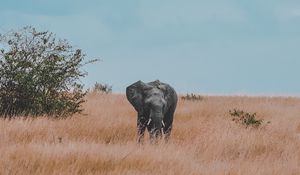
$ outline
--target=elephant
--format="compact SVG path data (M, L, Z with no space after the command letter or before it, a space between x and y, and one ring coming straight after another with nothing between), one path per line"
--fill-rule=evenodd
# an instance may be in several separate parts
M149 83L145 83L140 80L132 84L126 88L126 96L128 100L137 112L137 136L138 134L137 143L144 143L144 136L146 127L150 135L150 143L157 143L160 138L162 138L162 131L163 129L165 143L167 143L170 137L172 126L174 113L177 105L178 98L176 93L174 89L169 85L158 80Z

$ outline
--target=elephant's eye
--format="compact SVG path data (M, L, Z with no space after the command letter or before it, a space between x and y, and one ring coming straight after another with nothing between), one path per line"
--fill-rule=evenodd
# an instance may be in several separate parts
M149 102L146 102L145 105L149 108L153 105Z

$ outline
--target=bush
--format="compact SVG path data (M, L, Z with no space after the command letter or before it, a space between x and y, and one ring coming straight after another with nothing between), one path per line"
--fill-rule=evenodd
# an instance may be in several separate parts
M92 92L96 93L98 92L102 93L106 93L107 94L112 92L112 86L111 86L107 84L101 84L97 82L96 82L92 90Z
M198 95L191 93L192 94L187 94L187 95L180 97L184 100L199 101L205 100L204 99L204 97L200 95Z
M232 120L234 121L241 124L247 126L245 127L253 126L251 127L256 127L260 126L263 122L263 120L256 119L256 113L252 113L244 112L243 110L239 110L235 109L232 112L230 109L229 114L233 117Z
M12 31L0 36L0 100L0 115L3 117L9 117L22 115L29 116L49 115L57 117L64 116L68 116L82 111L81 105L84 101L83 98L86 93L83 89L83 85L79 81L80 78L85 76L87 72L83 72L81 68L86 64L90 63L97 60L93 60L86 63L82 63L85 56L80 49L75 49L65 40L57 39L53 33L46 31L39 32L31 26L27 26L18 31Z

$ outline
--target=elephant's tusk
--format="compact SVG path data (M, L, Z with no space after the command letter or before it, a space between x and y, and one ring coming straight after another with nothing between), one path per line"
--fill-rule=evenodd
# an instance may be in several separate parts
M165 124L163 120L162 121L162 126L165 127Z
M151 118L150 118L147 124L147 127L151 122Z

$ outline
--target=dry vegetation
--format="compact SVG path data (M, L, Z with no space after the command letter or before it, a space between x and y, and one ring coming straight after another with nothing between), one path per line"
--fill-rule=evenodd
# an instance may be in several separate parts
M147 144L140 146L135 143L136 131L136 114L123 95L91 94L87 97L88 101L85 105L85 115L60 120L46 119L48 118L0 120L0 156L0 174L117 174L168 174L172 175L193 174L250 174L300 174L300 119L300 99L296 98L244 97L206 97L201 101L180 101L176 112L172 137L172 143L166 145L162 143L158 145ZM262 125L259 129L246 128L231 121L228 111L234 108L242 109L251 112L256 112L259 117L272 123Z

